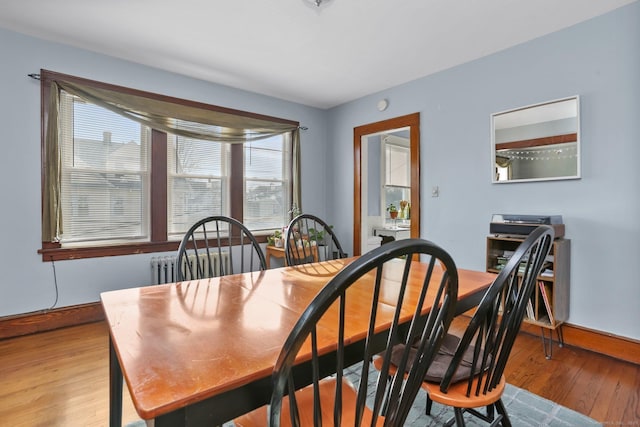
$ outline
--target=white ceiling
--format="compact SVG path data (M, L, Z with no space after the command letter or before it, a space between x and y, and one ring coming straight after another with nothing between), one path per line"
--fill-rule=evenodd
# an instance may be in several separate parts
M329 108L466 62L598 16L635 0L326 0L319 8L308 0L1 0L0 5L0 27L121 58L193 77L320 108Z

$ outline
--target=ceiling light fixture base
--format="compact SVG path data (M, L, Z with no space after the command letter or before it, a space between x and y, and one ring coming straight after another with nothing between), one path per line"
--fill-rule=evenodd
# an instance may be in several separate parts
M323 5L321 4L327 0L304 0L306 1L313 4L317 7L321 7L319 6Z

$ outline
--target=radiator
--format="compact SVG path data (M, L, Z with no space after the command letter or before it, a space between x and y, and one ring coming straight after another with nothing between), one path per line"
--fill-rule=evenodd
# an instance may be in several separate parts
M151 284L155 285L156 284L171 283L176 281L176 275L175 266L176 256L167 256L163 257L153 257L150 262L151 270Z
M153 257L150 262L151 272L151 283L155 284L172 283L177 281L177 268L176 264L177 256L165 256L163 257ZM229 257L227 252L218 253L213 251L210 255L214 276L218 276L230 273ZM204 268L203 271L208 272L209 268L209 259L206 254L199 254L198 257ZM192 271L197 273L196 254L190 254L185 262L191 263ZM186 280L190 280L188 268L184 268ZM193 279L197 279L195 276Z

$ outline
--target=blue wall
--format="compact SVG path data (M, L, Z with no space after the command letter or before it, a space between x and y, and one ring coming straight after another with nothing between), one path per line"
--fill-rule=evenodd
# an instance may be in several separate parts
M4 102L0 103L0 125L3 131L0 177L4 244L0 256L0 316L47 309L55 300L53 267L37 254L40 244L40 92L38 82L25 77L41 68L183 98L300 121L310 129L302 134L303 209L328 219L350 251L353 238L353 127L415 112L421 113L421 209L422 237L433 240L451 252L460 268L483 269L489 223L492 213L559 214L564 217L567 238L572 239L571 298L570 323L640 340L640 224L640 169L636 164L640 155L640 2L636 2L606 15L498 53L325 111L197 80L0 29L0 87ZM581 96L582 180L491 185L490 114L503 110L574 95ZM59 291L58 307L97 301L102 291L148 284L150 254L57 262L55 266ZM375 108L378 99L389 98L389 108L381 113ZM441 196L432 199L429 189L437 184Z
M421 236L434 241L451 252L460 268L485 269L486 238L492 213L561 214L566 225L566 237L572 240L570 312L570 323L636 339L640 339L640 209L640 27L640 2L630 5L581 24L454 68L345 104L330 111L329 138L332 143L331 162L334 166L332 188L337 189L328 204L343 206L341 217L330 218L339 233L352 239L353 158L344 154L352 149L353 127L415 112L421 113ZM580 94L581 107L582 179L532 183L491 184L490 117L491 113ZM377 100L389 99L389 108L383 112L376 111ZM430 189L437 185L441 191L438 198L431 197Z
M321 216L326 216L327 182L316 177L326 174L327 118L326 111L201 81L78 49L45 41L0 29L0 91L2 98L0 105L0 127L3 131L1 142L3 154L0 158L0 194L3 200L1 217L5 225L2 235L3 244L0 256L0 316L36 311L51 307L55 300L54 270L51 263L43 263L36 251L41 247L40 122L40 84L26 75L45 69L172 96L298 121L309 129L301 134L304 197L302 207ZM154 254L145 254L55 262L59 295L56 307L60 307L98 301L100 293L104 291L149 284L151 280L149 260Z

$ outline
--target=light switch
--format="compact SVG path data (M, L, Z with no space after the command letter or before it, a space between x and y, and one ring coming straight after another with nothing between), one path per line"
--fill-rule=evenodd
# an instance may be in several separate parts
M439 187L437 186L433 186L432 189L432 197L439 197Z

